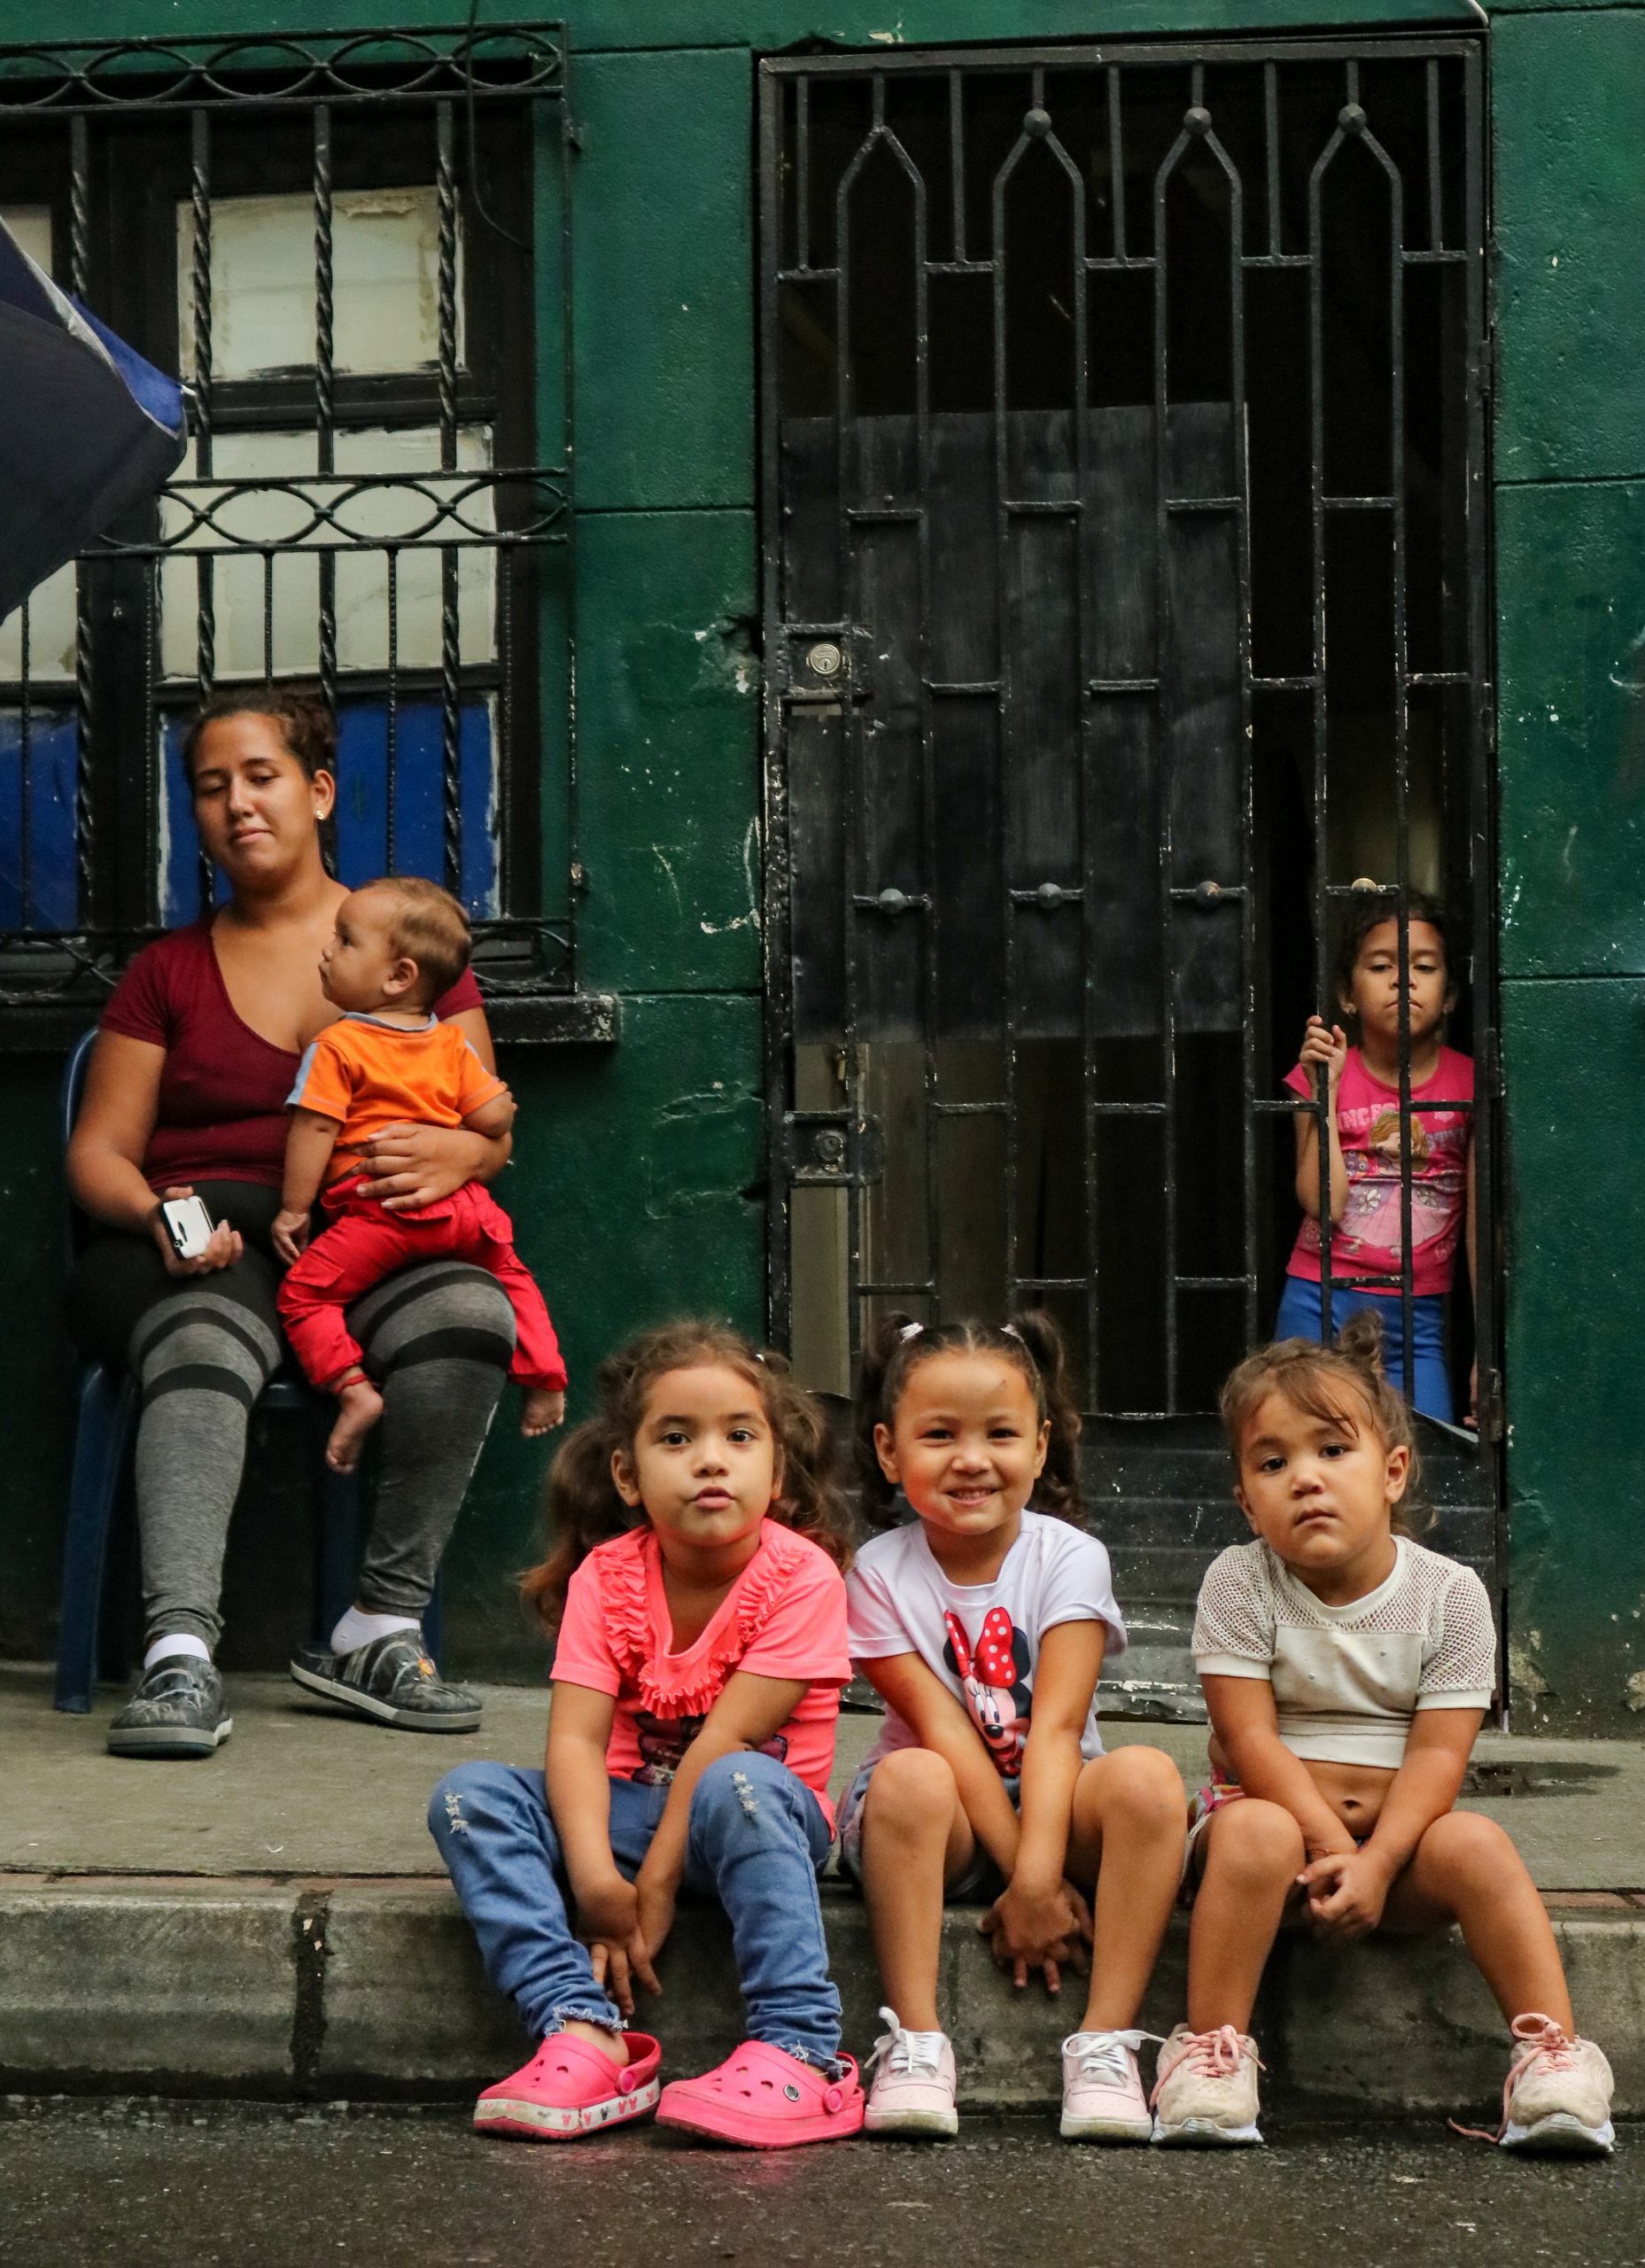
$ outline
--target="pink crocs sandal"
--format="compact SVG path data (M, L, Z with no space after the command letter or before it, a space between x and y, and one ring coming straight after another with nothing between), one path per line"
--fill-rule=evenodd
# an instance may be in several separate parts
M655 2038L633 2031L624 2035L631 2061L620 2069L602 2052L583 2039L561 2032L549 2035L529 2062L514 2074L483 2092L476 2105L472 2124L478 2132L538 2140L568 2140L642 2117L658 2103L661 2047Z
M865 2102L854 2061L843 2057L844 2072L838 2081L780 2048L762 2042L747 2041L717 2069L694 2079L672 2082L663 2089L657 2110L657 2124L745 2148L771 2148L846 2139L862 2131Z

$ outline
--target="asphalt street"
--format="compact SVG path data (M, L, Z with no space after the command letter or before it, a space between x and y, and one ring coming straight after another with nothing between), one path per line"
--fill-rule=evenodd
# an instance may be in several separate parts
M1329 2260L1351 2268L1410 2263L1571 2264L1578 2268L1645 2264L1645 2129L1623 2132L1616 2157L1604 2163L1514 2160L1439 2126L1276 2128L1269 2148L1240 2153L1106 2152L1062 2145L1044 2122L968 2121L958 2142L927 2146L859 2142L766 2156L718 2152L646 2130L567 2148L479 2141L454 2112L11 2102L0 2122L0 2260L11 2268L787 2268L787 2264L896 2264L898 2268L1105 2267L1232 2268Z

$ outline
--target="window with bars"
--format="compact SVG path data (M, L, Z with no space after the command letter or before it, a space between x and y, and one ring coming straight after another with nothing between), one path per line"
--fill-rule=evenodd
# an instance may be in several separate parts
M557 26L361 33L344 38L9 50L0 60L0 215L38 263L190 391L190 448L167 490L46 584L0 630L0 1042L80 1029L136 946L210 903L217 883L201 861L179 754L186 722L206 695L239 684L318 683L339 714L338 872L348 881L388 869L429 874L459 891L476 922L477 968L493 997L549 999L570 988L570 145L564 41Z

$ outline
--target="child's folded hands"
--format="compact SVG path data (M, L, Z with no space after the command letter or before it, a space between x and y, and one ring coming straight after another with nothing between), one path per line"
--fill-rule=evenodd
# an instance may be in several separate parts
M1086 1974L1093 1926L1089 1907L1080 1891L1067 1880L1044 1889L1013 1881L979 1920L979 1931L989 1939L996 1965L1011 1970L1015 1987L1025 1989L1031 1969L1040 1969L1049 1992L1059 1992L1064 1967Z
M1332 1851L1313 1860L1297 1878L1307 1892L1308 1925L1320 1936L1350 1939L1367 1934L1379 1924L1394 1873L1377 1852L1367 1845L1349 1852Z

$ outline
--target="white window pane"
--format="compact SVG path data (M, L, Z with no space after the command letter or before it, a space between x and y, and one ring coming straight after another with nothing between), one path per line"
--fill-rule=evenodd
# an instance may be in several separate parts
M52 276L52 227L50 207L41 206L0 206L0 218L20 249L49 276Z
M188 551L226 536L248 544L295 545L274 557L272 661L266 661L265 575L261 555L216 558L213 575L216 672L219 678L313 673L319 666L319 567L315 550L337 532L315 524L312 500L336 500L342 533L386 540L429 529L457 535L494 525L490 490L463 495L464 476L490 467L493 439L487 428L459 432L457 474L439 474L437 429L341 432L335 437L336 478L316 478L316 443L313 431L219 434L213 443L213 474L224 479L287 478L304 482L303 495L250 493L223 502L215 526L194 528L162 567L161 666L167 677L196 675L198 571ZM342 671L386 667L389 657L387 557L383 549L335 554L338 664ZM438 668L440 661L440 555L438 550L407 548L399 554L398 659L400 668ZM489 548L458 551L460 656L466 664L495 656L495 561ZM392 474L418 485L347 491L348 475ZM162 502L162 525L169 536L186 526L183 500L170 496Z
M418 478L419 488L361 492L346 508L351 532L387 537L426 524L438 509L441 499L455 494L462 524L472 530L494 528L493 493L485 488L463 496L463 482L428 478L428 468L438 463L438 435L434 428L369 431L338 435L335 454L338 473L399 473ZM343 669L385 668L389 662L387 562L384 553L339 555L336 577L339 664ZM397 660L400 668L437 668L440 662L441 561L438 549L405 549L399 554ZM458 551L460 656L467 664L489 661L495 654L495 557L488 548ZM491 434L483 428L459 432L457 454L459 474L485 470L492 462Z
M63 567L35 589L28 601L31 681L37 685L46 681L69 680L74 676L76 620L76 570L72 564ZM0 627L0 680L19 680L22 676L22 608L18 608Z
M438 349L438 204L433 187L338 193L333 200L333 361L340 374L365 374L417 369L437 364ZM221 199L213 203L211 277L213 376L225 380L313 366L315 348L314 223L312 198L299 194ZM194 223L191 206L177 206L177 265L181 368L185 379L196 375L192 283ZM462 360L461 229L457 260L458 361Z
M219 677L261 677L265 672L264 563L260 555L214 558L212 571L216 672ZM318 563L312 552L299 550L275 556L273 674L311 672L318 665ZM317 462L313 431L218 434L213 447L213 471L227 480L290 478L313 480ZM161 668L167 677L193 678L198 671L197 633L199 580L196 562L181 553L167 555L161 567ZM193 529L187 539L189 547L221 540L225 532L240 541L280 544L299 540L313 515L299 500L278 492L238 498L222 512L222 524ZM181 500L162 498L162 532L168 540L188 523L188 511ZM191 452L186 477L198 478L198 460Z

